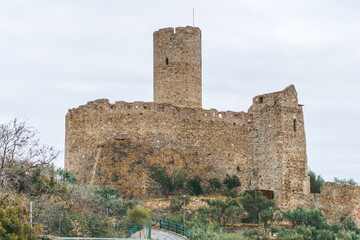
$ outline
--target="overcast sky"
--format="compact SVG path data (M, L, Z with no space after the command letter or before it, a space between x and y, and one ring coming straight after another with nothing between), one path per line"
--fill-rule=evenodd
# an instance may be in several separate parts
M254 96L283 89L293 83L298 91L299 103L304 104L304 113L309 167L329 181L335 177L352 178L360 183L360 105L358 100L360 85L360 1L356 0L261 0L207 1L105 0L0 0L0 123L16 117L27 122L38 130L41 141L63 151L55 165L63 166L63 158L65 131L65 116L68 110L96 99L105 98L115 101L152 101L153 83L153 62L152 33L160 28L193 25L192 11L195 7L195 25L202 29L203 105L205 109L215 108L219 110L247 111Z

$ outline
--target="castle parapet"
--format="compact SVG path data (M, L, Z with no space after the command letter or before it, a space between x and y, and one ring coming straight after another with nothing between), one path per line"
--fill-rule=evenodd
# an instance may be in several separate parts
M298 103L297 94L294 85L290 85L283 90L281 91L265 94L259 95L253 98L253 105L257 107L273 106L278 105L278 106L291 107L298 107Z
M144 102L140 101L134 102L116 101L115 104L111 104L108 99L99 99L94 101L89 101L86 105L82 105L77 108L70 109L68 113L69 117L78 116L78 117L85 116L91 111L96 111L101 110L100 114L106 114L112 112L122 112L128 114L173 115L182 118L200 122L203 121L208 121L229 123L235 125L245 125L248 121L249 118L247 112L219 111L212 109L208 110L196 108L184 108L165 103L161 104L150 102Z

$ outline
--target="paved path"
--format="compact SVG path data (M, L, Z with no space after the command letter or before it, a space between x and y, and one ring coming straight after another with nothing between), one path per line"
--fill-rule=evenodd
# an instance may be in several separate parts
M158 240L156 239L163 240L182 240L187 239L183 237L169 232L163 231L156 229L152 228L151 231L151 240Z

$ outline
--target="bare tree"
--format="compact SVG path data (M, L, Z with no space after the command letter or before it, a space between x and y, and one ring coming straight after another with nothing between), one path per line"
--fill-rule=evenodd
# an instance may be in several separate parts
M32 169L44 165L48 164L58 157L59 152L48 146L40 144L39 139L36 138L37 130L27 126L25 122L20 122L16 119L0 125L0 187L5 190L8 186L9 180L17 181L19 177L25 174Z

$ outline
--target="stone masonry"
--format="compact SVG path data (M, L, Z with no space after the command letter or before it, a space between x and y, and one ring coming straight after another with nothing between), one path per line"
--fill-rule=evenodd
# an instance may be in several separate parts
M225 178L226 174L238 176L242 184L239 190L265 190L272 191L277 205L280 209L287 209L299 206L325 208L335 201L325 200L325 195L315 197L310 194L310 186L307 168L306 142L302 106L298 104L297 94L294 86L290 85L282 91L257 96L253 98L253 103L247 112L219 111L212 109L208 110L202 109L201 96L201 30L195 27L182 27L175 30L171 28L162 29L154 33L154 102L137 102L129 103L120 101L113 104L105 99L95 100L77 108L71 109L66 116L65 168L74 171L81 182L91 184L106 184L120 186L124 196L130 198L145 198L158 195L158 189L149 177L149 170L151 166L165 167L169 172L175 169L183 169L190 178L198 176L202 179L208 179L212 177ZM350 197L358 205L358 192ZM336 189L333 193L337 196L345 192ZM325 185L326 191L332 192L330 185Z
M202 91L201 86L201 32L199 28L195 27L179 27L174 30L173 28L168 28L157 31L153 34L154 42L154 102L159 103L167 103L182 107L201 108L202 106L201 95Z

